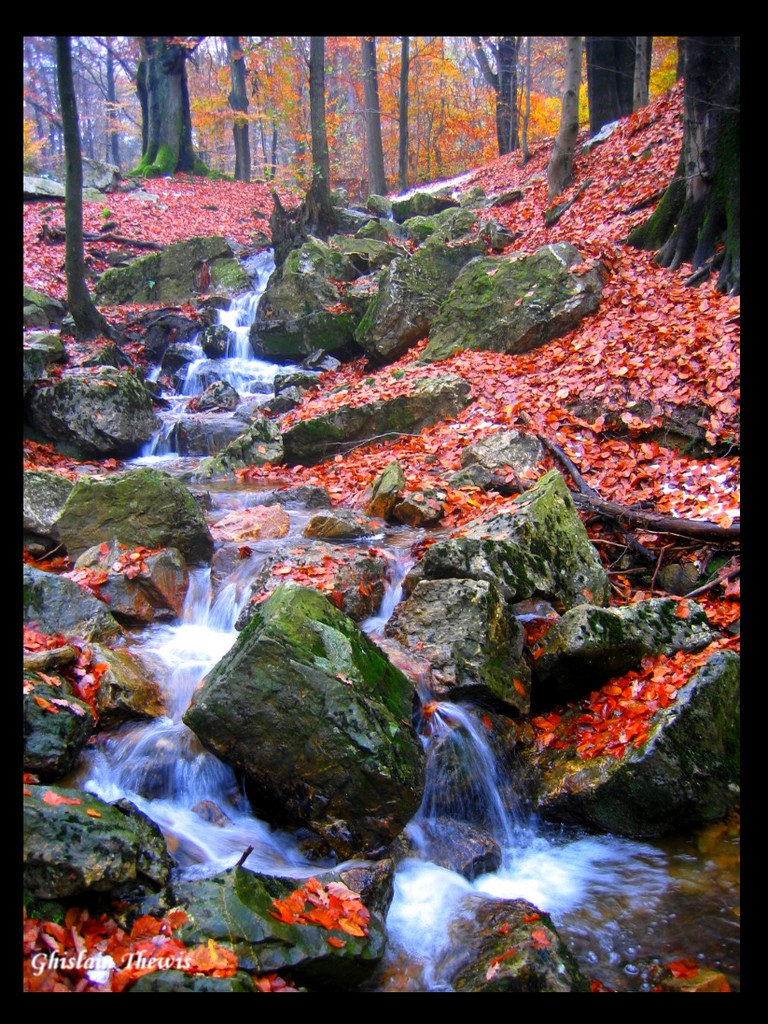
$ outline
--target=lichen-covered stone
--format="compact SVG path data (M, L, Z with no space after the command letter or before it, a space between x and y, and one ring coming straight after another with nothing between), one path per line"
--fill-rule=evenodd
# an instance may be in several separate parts
M105 639L122 634L122 629L106 605L73 581L62 576L24 565L23 576L23 608L24 624L33 625L43 633L71 635L87 641Z
M695 652L707 646L716 636L709 624L704 609L693 601L681 603L672 599L651 599L620 607L600 608L590 604L579 605L569 610L548 630L535 652L534 669L538 696L548 694L554 697L572 696L575 691L598 689L612 676L619 676L638 666L644 656L678 651Z
M435 967L439 975L448 978L455 992L589 992L589 984L552 922L551 917L526 900L499 900L471 894L459 903L459 912L448 927L450 942L448 951Z
M109 804L85 791L55 786L29 786L23 802L24 840L23 858L25 890L38 898L51 899L74 896L89 892L127 894L146 888L159 889L168 882L170 861L162 834L157 826L128 801Z
M584 759L577 758L572 748L537 751L530 749L523 754L523 763L531 781L533 803L544 817L640 838L691 828L722 818L739 799L740 769L740 658L732 652L723 651L714 654L677 693L674 701L651 718L647 739L637 747L629 744L620 759L607 755Z
M61 539L71 558L75 559L90 547L116 539L130 548L144 546L149 548L176 547L189 563L209 561L213 550L213 541L201 509L189 490L177 480L165 473L154 469L141 468L101 479L83 478L76 483L57 522Z
M571 268L582 264L581 255L567 242L542 247L533 255L480 257L468 264L457 277L430 328L428 344L421 357L424 363L446 359L460 349L492 350L514 354L528 351L572 330L583 317L597 309L602 291L602 274L594 267L582 274L571 273Z
M305 826L324 839L340 856L379 855L413 815L421 800L423 781L423 753L410 721L413 686L354 624L318 591L287 583L262 602L230 651L207 676L182 718L210 750L245 774L255 801L278 821Z
M152 398L141 380L131 372L105 366L92 373L71 373L45 387L32 391L27 398L26 415L31 425L45 437L73 445L85 455L126 457L137 454L158 428L159 422L153 410Z
M446 539L431 545L412 574L412 580L456 578L490 580L498 585L505 600L511 602L536 595L556 601L565 609L590 601L601 606L608 603L610 591L608 579L599 557L574 506L563 477L554 469L543 476L534 486L515 499L515 511L471 522L459 537Z
M366 505L367 514L383 519L388 519L405 485L405 477L400 463L395 459L390 462L373 482L370 497Z
M23 771L37 775L40 780L46 782L59 779L73 768L82 749L94 730L94 720L89 705L71 694L65 687L52 685L48 680L54 677L47 675L44 680L36 673L25 673L24 680L23 713Z
M397 258L384 270L380 279L378 291L372 299L355 333L355 339L370 357L380 362L388 362L396 359L415 343L427 335L441 305L462 268L470 260L483 251L483 242L476 240L449 246L440 238L430 238L411 256Z
M447 374L439 377L418 379L413 382L411 393L387 399L380 399L353 406L343 406L314 418L302 420L290 426L282 435L286 463L291 464L313 464L327 457L344 451L347 444L376 437L386 433L413 433L444 418L454 416L469 403L470 386L462 378Z
M274 900L283 900L302 885L302 880L258 874L243 868L236 868L208 879L180 882L174 885L174 896L190 918L175 935L188 946L214 941L235 950L241 969L261 973L284 973L300 984L314 991L348 991L365 980L382 957L386 942L383 919L371 907L366 935L357 936L338 928L327 928L318 923L299 921L290 923L277 919ZM317 875L317 881L326 885L331 879L342 885L338 872ZM338 940L338 944L328 943L328 937Z
M409 650L426 659L432 667L431 688L436 698L453 700L488 695L505 702L525 713L529 709L530 671L523 658L523 628L510 613L493 581L464 579L422 580L406 600L398 606L387 627L387 633Z
M165 250L135 259L127 266L108 270L99 279L94 289L94 298L98 305L112 305L130 303L184 303L198 295L218 291L227 295L250 289L250 282L244 269L235 258L232 248L223 236L191 238L168 246Z
M59 541L58 531L55 525L57 519L74 485L72 481L53 471L41 470L23 470L23 532L49 541L52 546Z
M280 464L284 457L283 441L278 427L271 421L262 416L258 416L247 429L236 438L228 443L218 454L201 462L197 475L201 480L224 476L251 465Z

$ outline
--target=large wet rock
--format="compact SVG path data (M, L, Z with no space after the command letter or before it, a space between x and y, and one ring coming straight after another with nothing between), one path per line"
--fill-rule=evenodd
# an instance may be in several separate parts
M318 591L287 583L261 603L229 653L216 665L196 692L182 719L214 753L246 776L252 798L271 821L304 826L323 838L341 856L382 854L389 842L402 830L420 803L423 783L423 751L410 723L413 698L412 685L353 623Z
M130 303L165 303L182 304L202 294L215 293L230 295L250 289L250 281L244 269L235 257L232 248L223 236L196 237L170 245L163 251L135 259L127 267L110 269L101 276L94 289L94 298L98 305L116 305Z
M282 438L276 425L264 417L258 416L248 428L231 441L214 457L203 460L198 470L198 478L203 479L224 476L251 465L279 464L283 461L284 451Z
M379 287L355 333L356 340L369 356L379 362L394 361L419 340L426 337L442 303L461 270L468 261L482 253L484 246L478 239L450 246L438 238L427 240L413 255L396 259L386 269L380 278Z
M523 657L523 628L510 613L495 583L488 580L458 579L422 580L406 600L398 606L386 629L387 635L393 637L408 650L429 662L432 669L430 686L436 699L479 699L490 696L509 704L526 714L530 705L530 671Z
M375 613L380 607L393 566L393 559L384 551L378 548L313 541L310 546L294 545L289 549L280 549L266 560L251 583L251 601L245 605L236 622L236 629L242 630L253 615L258 601L286 581L286 574L321 589L347 615L356 622L361 622ZM218 556L218 551L213 566L215 570Z
M396 840L393 846L393 853L397 858L411 857L426 860L462 875L470 881L481 874L498 871L502 862L501 848L489 833L466 822L443 818L422 819L417 817Z
M122 629L105 604L70 579L26 565L23 571L23 615L25 624L32 625L43 633L72 635L87 641L105 639L122 634Z
M257 307L256 318L251 329L251 343L256 354L262 358L296 362L318 349L329 352L343 348L353 341L356 320L344 303L335 282L350 282L361 274L350 259L338 248L311 236L302 246L289 252L281 269L271 277Z
M34 896L45 899L58 899L90 892L125 895L146 889L155 890L164 886L169 878L170 861L162 834L157 826L128 801L109 804L84 791L54 786L28 786L25 791L23 806L24 832L24 889Z
M423 361L435 361L447 358L460 349L492 350L514 354L528 351L572 330L582 318L597 309L602 292L602 274L596 267L584 273L571 273L572 268L581 266L582 258L573 246L563 242L542 247L533 255L510 255L478 258L461 270L430 329L428 345L421 357Z
M112 648L94 642L91 646L93 663L102 666L94 699L100 727L113 728L127 721L156 718L167 712L160 686L153 677L150 668L129 651L121 648Z
M94 372L71 373L47 386L31 391L26 401L26 415L30 424L46 438L72 445L84 455L125 457L136 455L159 427L159 421L154 413L151 395L141 380L131 372L103 366Z
M118 619L144 623L175 619L181 615L189 583L189 574L184 560L179 551L173 548L164 548L157 551L131 551L116 540L91 547L77 558L75 569L91 569L96 577L104 580L98 584L100 597Z
M442 419L455 416L471 401L469 397L470 387L462 378L449 374L438 377L415 379L410 394L399 395L389 399L379 399L358 405L341 407L313 418L297 422L282 433L286 463L291 464L313 464L329 456L345 450L355 442L372 438L387 433L414 433Z
M61 475L51 471L41 470L23 470L23 520L24 542L41 544L45 547L53 547L59 543L59 535L55 524L74 485L72 481Z
M68 362L65 347L60 335L46 332L33 332L25 334L23 344L22 359L23 381L23 397L26 398L35 382L46 376L48 367L53 364Z
M383 955L386 941L383 918L366 906L367 913L359 913L357 895L347 888L337 874L320 873L313 883L306 880L273 877L238 867L208 879L174 884L174 895L190 918L175 935L188 946L212 940L235 950L240 968L260 973L283 972L297 983L316 991L349 991L368 977ZM301 898L302 890L318 901L336 899L329 912L312 914L313 910L324 910ZM351 909L344 922L348 931L335 918L336 910L346 902Z
M200 507L191 493L184 485L163 471L141 468L102 479L82 479L76 483L57 522L61 540L74 560L90 547L116 539L131 549L141 546L150 548L173 547L179 550L188 563L209 561L213 551L213 541Z
M566 609L588 601L600 605L608 604L610 589L607 574L576 510L563 477L555 470L546 474L531 488L515 500L516 511L471 522L460 537L446 539L431 545L405 582L411 589L421 578L434 579L456 578L494 581L498 585L505 600L511 602L536 596L546 598Z
M535 806L545 817L626 835L642 837L687 829L722 818L739 799L740 761L740 659L730 651L715 653L684 687L679 689L673 702L655 713L650 722L647 739L638 746L629 743L621 757L603 756L580 760L573 747L524 752L523 763L532 783Z
M23 324L25 328L40 328L59 327L66 315L66 305L57 299L29 286L25 285L23 289Z
M670 599L652 599L621 607L601 608L588 604L580 605L568 611L548 631L534 652L534 668L537 696L563 697L599 688L612 676L619 676L638 666L644 656L678 651L696 652L708 645L717 635L710 626L703 608L694 602L681 602Z
M480 466L492 473L502 472L510 468L519 476L524 476L535 472L538 464L545 454L545 448L539 439L532 435L516 430L494 431L485 438L464 448L461 454L460 460L462 467Z
M497 900L478 894L469 894L459 903L459 912L448 928L450 943L449 950L436 965L437 974L448 979L456 992L589 992L589 984L553 924L549 914L544 913L526 900Z
M35 774L43 782L53 781L62 777L73 768L82 749L94 730L94 720L89 705L69 692L71 688L62 680L48 674L43 678L36 673L25 673L23 704L23 771Z

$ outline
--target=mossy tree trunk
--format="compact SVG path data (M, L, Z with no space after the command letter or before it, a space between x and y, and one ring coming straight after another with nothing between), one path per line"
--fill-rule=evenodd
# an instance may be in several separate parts
M150 177L170 175L179 172L202 174L209 173L207 167L194 153L192 142L192 128L186 70L186 59L196 43L176 40L171 42L169 37L139 37L142 57L137 73L137 87L143 115L142 134L143 151L141 160L133 174Z
M692 277L697 282L719 267L718 290L738 294L740 288L740 37L709 37L685 37L685 119L682 151L675 175L652 218L629 233L628 242L640 248L657 250L654 262L674 270L689 260L694 271L705 271Z
M330 178L330 163L325 114L324 37L310 37L309 82L311 138L313 169L312 182L305 198L296 210L290 213L283 208L277 192L273 191L273 209L270 220L275 263L278 268L282 265L289 251L303 244L311 234L324 240L336 230L337 218L331 201Z
M65 153L66 184L65 203L65 268L67 283L67 303L75 324L75 336L81 340L90 340L100 337L112 337L113 333L109 325L93 304L86 282L83 239L82 204L82 164L78 118L72 72L70 37L56 37L57 74Z
M250 182L250 165L251 161L248 122L247 118L248 106L245 61L240 45L239 37L225 37L231 68L232 87L228 99L234 113L233 128L233 137L235 149L235 181Z
M398 187L401 192L407 191L409 182L408 163L409 135L409 36L403 36L401 41L400 89L399 100L399 148L398 171Z
M548 196L550 200L561 193L572 181L574 153L579 126L578 114L581 73L582 37L566 37L566 68L559 129L554 145L547 172L548 180Z
M364 84L365 112L369 181L369 194L386 195L386 183L382 142L375 36L362 36L361 41L361 60Z

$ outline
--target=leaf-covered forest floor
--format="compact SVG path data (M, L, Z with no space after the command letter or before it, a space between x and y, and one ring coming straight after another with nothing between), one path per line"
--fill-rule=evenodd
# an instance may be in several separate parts
M461 189L480 185L490 197L520 188L523 198L494 208L493 215L516 237L514 252L531 252L547 242L570 241L588 261L600 261L608 274L600 309L565 336L523 356L465 350L438 364L418 368L419 376L452 372L467 378L476 400L454 420L427 429L418 436L366 445L316 467L262 467L247 474L266 483L315 483L326 487L335 503L355 506L375 475L395 456L401 461L409 490L445 485L446 477L459 468L462 448L501 428L527 429L555 443L572 459L586 482L603 499L671 516L730 526L740 519L739 398L740 299L716 293L713 281L686 287L689 265L674 272L654 266L652 255L623 244L629 230L652 213L651 200L673 176L682 139L682 89L680 85L621 124L608 140L581 155L586 132L580 134L572 186L560 198L570 200L586 181L590 182L553 227L545 228L544 213L548 207L546 174L551 142L539 144L524 167L519 151L463 175ZM269 185L179 178L146 181L142 188L158 197L158 203L137 200L130 192L105 195L104 204L84 203L84 230L97 232L107 215L120 236L166 244L196 235L221 233L247 248L267 226L272 203ZM353 404L407 389L422 342L394 364L373 371L362 357L327 375L318 391L281 419L283 426L340 404ZM24 283L65 299L64 244L41 241L42 222L62 223L63 207L27 203L24 208ZM738 550L642 531L635 536L666 563L693 561L702 574L725 559L723 572L738 568ZM677 406L695 408L711 454L697 458L663 445L663 422L649 413ZM448 489L447 527L458 528L483 512L500 511L513 499L471 488ZM722 625L738 618L738 577L700 596ZM619 573L612 577L616 602L622 603L650 593L649 587ZM27 443L25 465L45 464L71 474L76 468L47 450ZM108 267L104 258L116 242L86 241L88 267L95 276ZM619 561L616 535L608 530L600 547L609 566ZM108 319L118 325L143 308L135 306L105 309ZM93 349L67 340L71 361L77 363ZM295 205L299 196L281 191L282 202ZM613 417L599 413L602 406L616 411ZM131 355L141 360L141 348L133 345ZM605 528L594 524L597 540Z
M520 189L523 197L492 209L493 216L517 237L512 250L526 254L549 242L570 241L589 262L599 260L608 275L600 308L569 334L523 356L464 351L443 362L418 368L418 377L449 372L463 376L471 384L475 401L457 417L410 436L367 444L313 467L266 466L243 471L243 478L269 486L315 484L325 487L335 503L359 508L372 479L395 457L401 462L409 491L438 486L447 493L445 527L456 531L478 516L508 509L514 498L470 487L450 488L445 480L460 467L461 449L499 429L526 429L553 443L571 459L586 482L601 498L637 509L728 527L740 523L739 373L740 299L716 293L713 280L689 288L690 265L673 272L655 266L651 255L623 244L630 229L650 216L659 195L674 173L682 139L682 85L623 122L608 140L582 155L586 132L580 134L572 186L559 199L576 199L552 228L544 226L550 141L537 146L525 166L518 151L463 175L461 189L479 185L491 196ZM615 680L585 701L578 735L556 736L557 714L532 720L538 744L575 742L580 756L598 756L609 742L619 757L625 741L642 740L648 717L671 699L714 648L739 649L739 546L734 541L708 541L633 528L633 537L652 552L655 560L627 569L625 538L603 520L586 517L587 527L611 575L612 600L619 605L654 595L661 566L691 562L707 589L693 595L723 634L703 655L645 658L642 669ZM142 189L157 196L158 202L141 201L129 192L105 196L102 204L84 204L84 231L97 232L108 218L119 236L167 244L196 235L222 234L248 248L267 227L272 204L269 185L179 178L145 181ZM361 357L323 376L321 386L280 419L282 426L339 405L392 395L407 389L425 340L395 363L375 370ZM62 224L64 206L27 203L24 207L24 283L65 299L64 244L41 239L42 223ZM664 422L654 414L677 406L694 408L705 437L693 455L664 445ZM113 458L97 464L78 464L45 445L24 441L24 467L50 469L68 475L121 468ZM94 277L108 267L105 257L116 243L99 240L86 242L87 263ZM119 326L148 306L105 309L108 320ZM589 741L588 714L616 726L601 732L602 746ZM79 345L65 337L71 364L78 364L99 344ZM296 205L300 196L281 190L283 205ZM141 365L141 345L127 349ZM563 465L548 458L541 471ZM680 599L680 615L687 615L687 599ZM617 718L617 704L627 711Z

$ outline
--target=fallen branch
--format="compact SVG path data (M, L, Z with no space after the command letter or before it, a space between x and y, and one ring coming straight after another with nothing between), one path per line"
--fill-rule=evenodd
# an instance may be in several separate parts
M79 652L74 646L66 645L61 647L39 651L25 653L23 657L23 667L24 671L42 672L46 673L74 663L78 660Z
M87 241L104 241L146 249L157 250L162 250L166 247L158 242L133 239L110 232L102 233L83 231L83 238ZM39 236L41 241L54 241L65 240L66 234L64 226L44 223Z
M723 527L707 521L688 520L665 516L652 512L634 509L590 495L572 493L572 498L577 508L595 513L634 526L639 526L651 533L662 533L707 540L738 542L740 538L740 526Z
M705 584L686 594L685 597L692 597L697 596L713 588L718 585L725 583L734 578L740 574L740 565L725 574L717 576Z

